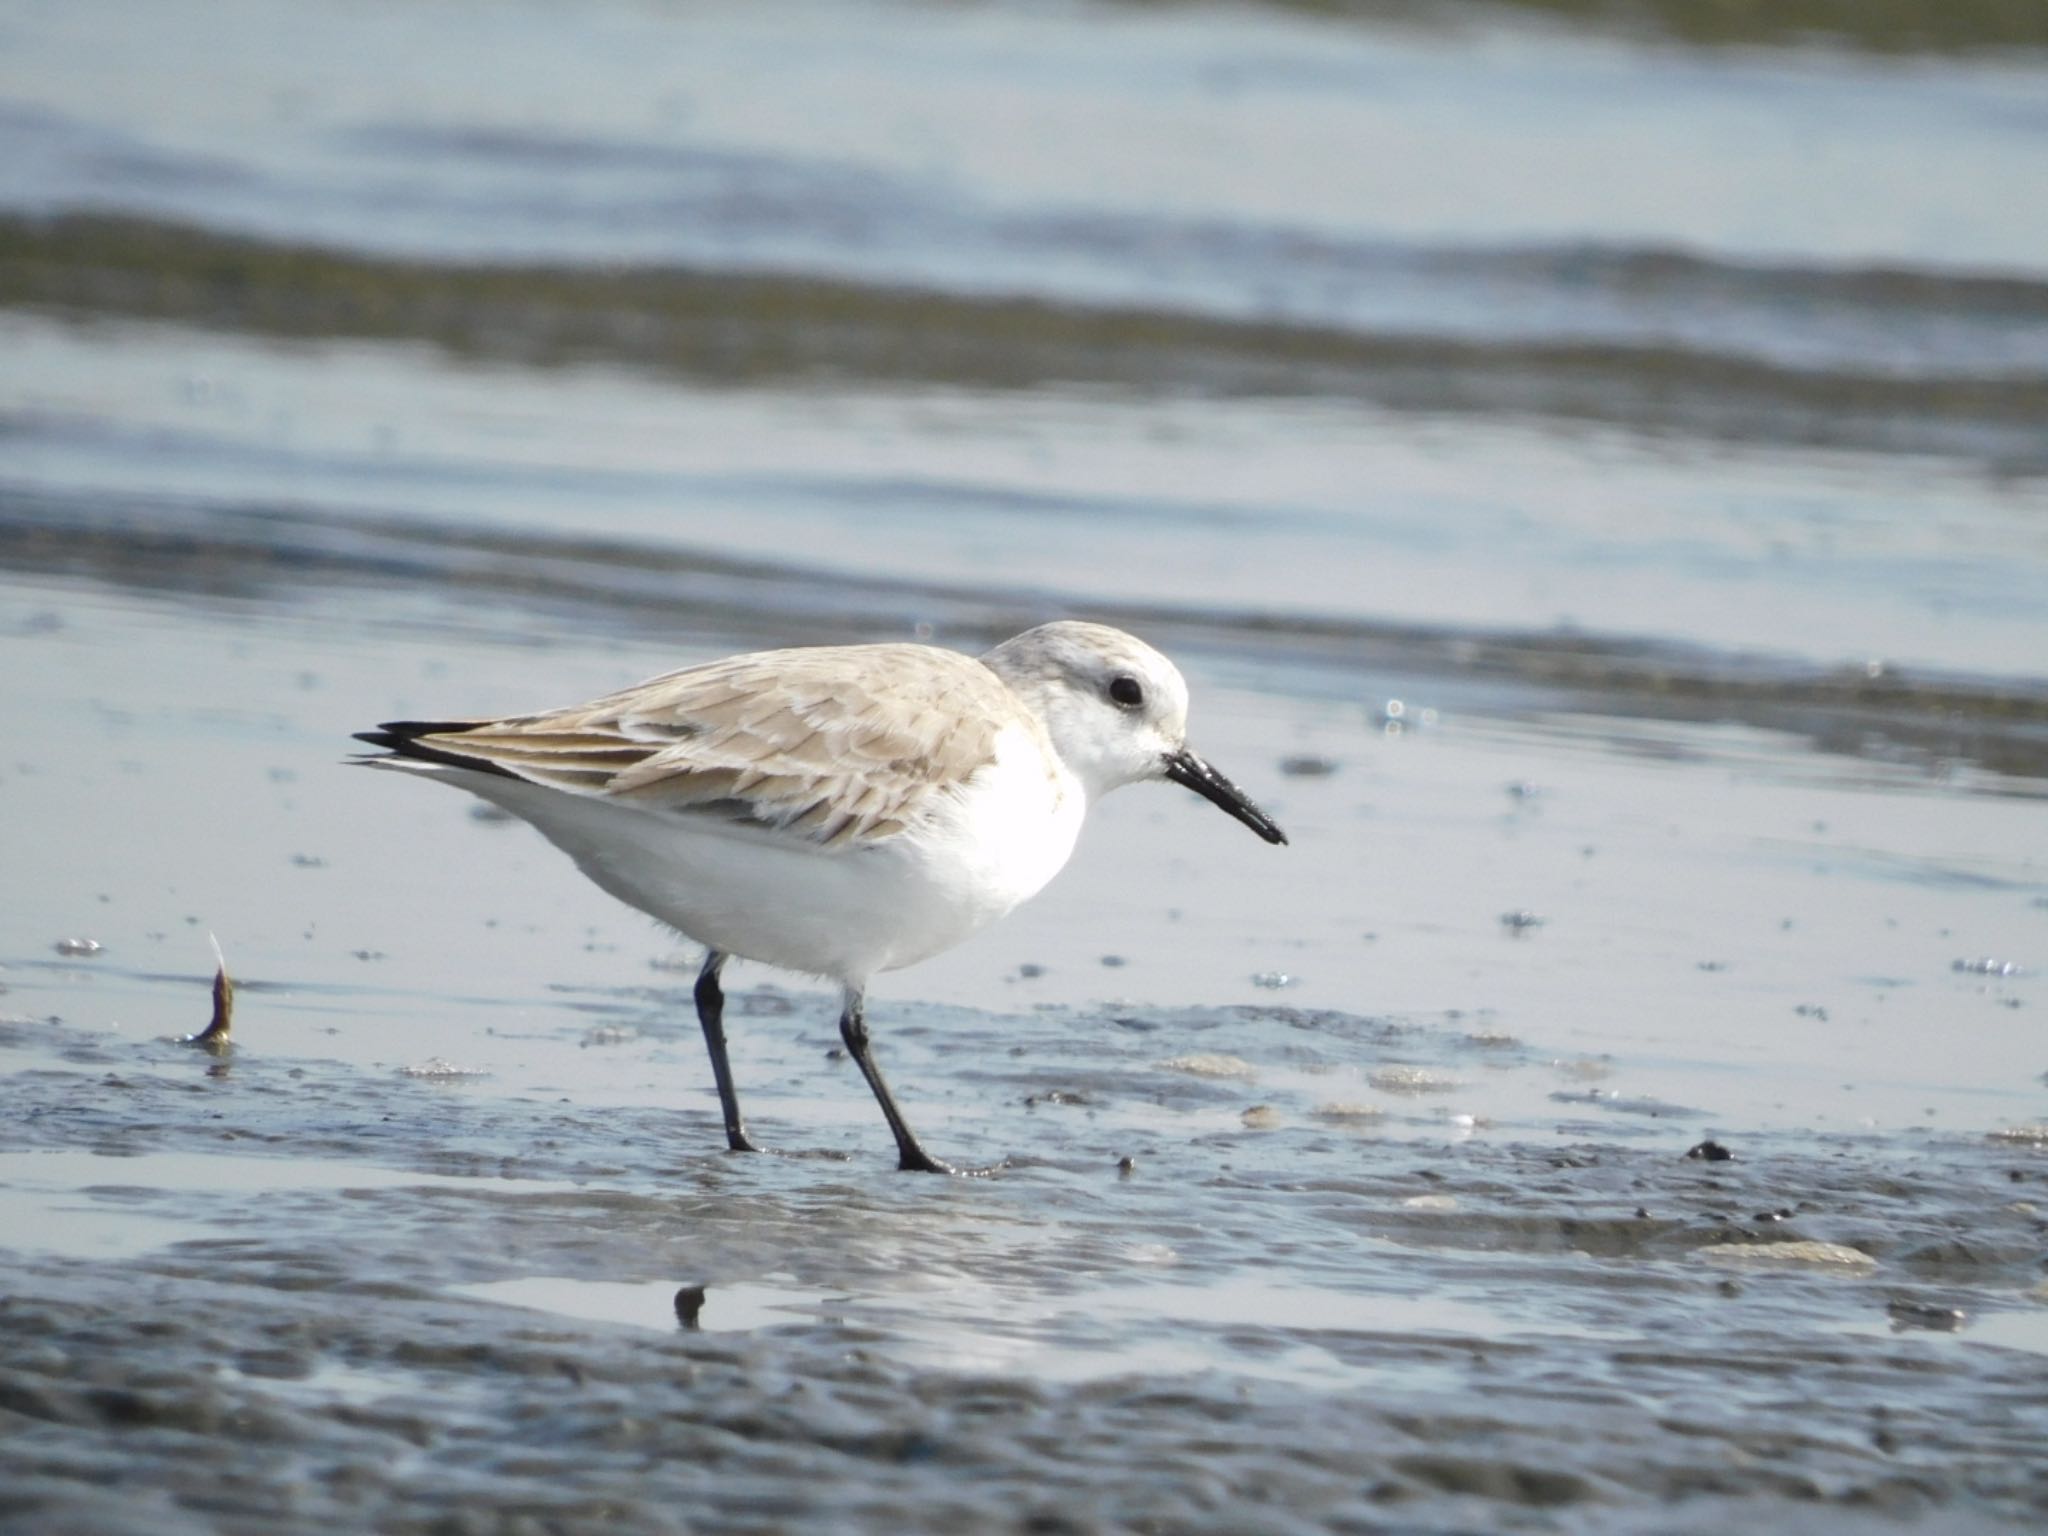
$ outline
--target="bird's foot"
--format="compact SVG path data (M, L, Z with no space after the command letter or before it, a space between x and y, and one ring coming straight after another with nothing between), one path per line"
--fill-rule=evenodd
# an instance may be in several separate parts
M1010 1165L1007 1157L991 1165L980 1167L960 1167L931 1156L918 1146L910 1145L900 1148L899 1170L941 1174L961 1178L990 1178Z

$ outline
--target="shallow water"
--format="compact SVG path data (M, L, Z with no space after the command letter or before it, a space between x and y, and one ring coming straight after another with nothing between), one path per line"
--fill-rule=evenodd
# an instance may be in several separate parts
M1725 35L1667 7L1408 8L1393 22L1317 6L820 7L800 33L743 8L519 5L182 7L104 2L0 19L0 660L0 897L0 1527L25 1530L1260 1530L2035 1529L2048 1512L2047 580L2041 62L1977 7L1801 8L1817 36L1717 7ZM821 989L745 965L732 972L733 1064L765 1157L726 1156L689 994L695 955L577 881L537 839L446 794L347 768L348 732L389 717L558 703L743 646L919 636L972 649L1062 612L1128 623L1184 663L1198 744L1288 827L1279 851L1169 788L1109 800L1058 883L992 932L874 989L877 1050L932 1149L1004 1170L970 1183L900 1176ZM214 935L240 985L229 1053L176 1044L207 1021Z

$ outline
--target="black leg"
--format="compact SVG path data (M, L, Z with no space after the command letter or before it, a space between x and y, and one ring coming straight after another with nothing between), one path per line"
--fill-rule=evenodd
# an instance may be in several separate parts
M980 1177L993 1173L996 1168L962 1169L930 1156L922 1147L905 1120L870 1052L870 1040L864 1016L864 994L850 987L845 992L840 1028L843 1042L876 1097L899 1148L899 1169L903 1170Z
M736 1152L760 1150L748 1137L739 1108L728 1059L722 1020L724 998L719 977L728 955L712 949L707 955L695 986L695 1002L710 1058L722 1110L729 1149Z

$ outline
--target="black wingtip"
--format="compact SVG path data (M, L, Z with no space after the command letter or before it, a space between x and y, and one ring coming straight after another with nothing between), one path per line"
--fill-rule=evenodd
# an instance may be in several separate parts
M470 721L400 721L384 722L374 730L352 733L352 739L383 749L391 755L385 758L367 757L356 759L367 763L387 762L394 758L406 758L506 777L518 777L498 765L481 758L452 751L423 741L421 737L457 735L475 729L484 722Z

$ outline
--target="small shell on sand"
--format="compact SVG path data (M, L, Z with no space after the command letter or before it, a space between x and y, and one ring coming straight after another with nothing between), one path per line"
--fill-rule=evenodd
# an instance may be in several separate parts
M1174 1057L1158 1063L1163 1069L1203 1077L1222 1079L1251 1079L1256 1075L1254 1067L1242 1059L1231 1055L1202 1053Z
M1783 1242L1710 1244L1695 1250L1697 1256L1710 1262L1732 1264L1783 1263L1839 1268L1870 1268L1877 1263L1870 1255L1846 1245L1810 1240Z
M1316 1105L1311 1113L1318 1119L1341 1123L1378 1120L1385 1117L1386 1110L1379 1106L1346 1101L1342 1102L1327 1102Z
M1387 1065L1375 1069L1367 1076L1370 1086L1382 1092L1415 1095L1455 1091L1462 1084L1448 1074L1410 1065Z
M439 1057L434 1057L420 1063L403 1066L399 1069L400 1075L410 1078L443 1081L450 1081L485 1077L489 1075L484 1069L462 1066Z
M1995 1141L2028 1145L2048 1145L2048 1123L2029 1123L2008 1127L1999 1128L1989 1133L1991 1139Z

